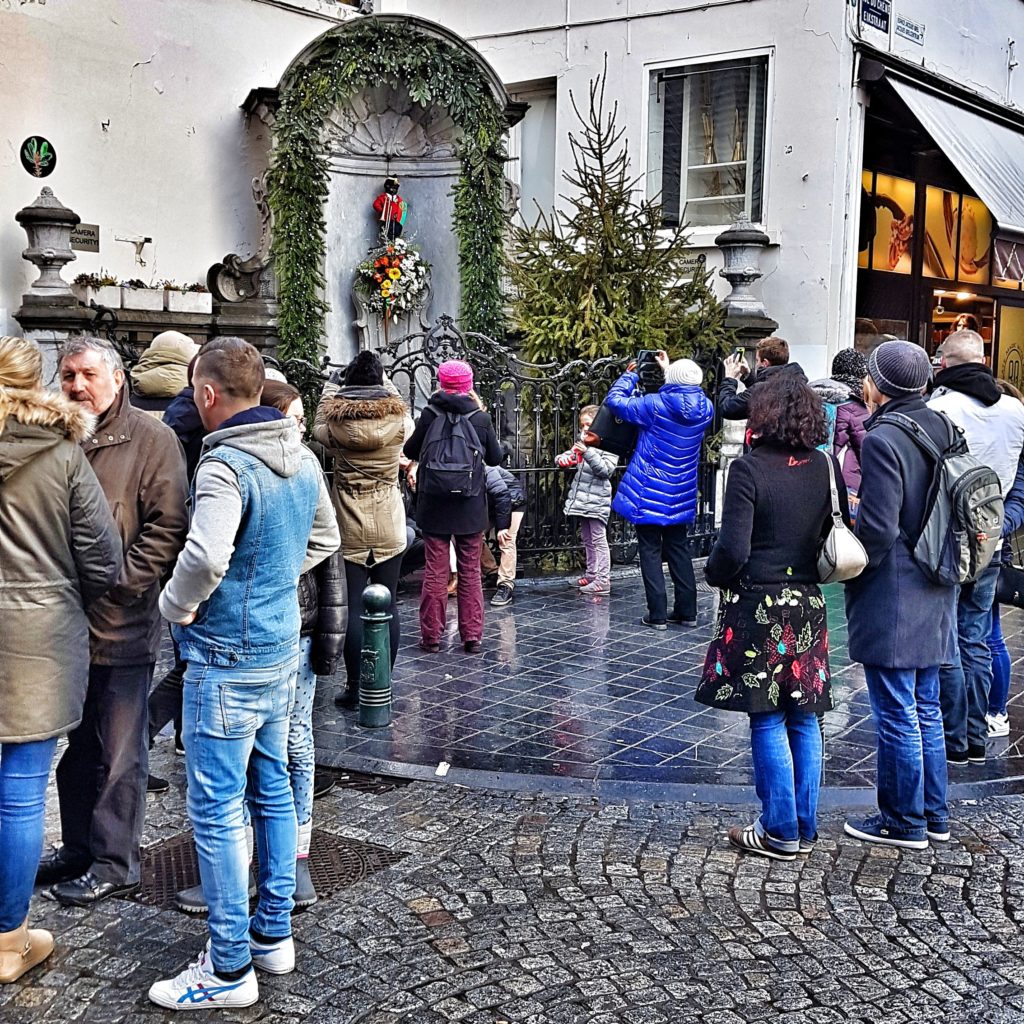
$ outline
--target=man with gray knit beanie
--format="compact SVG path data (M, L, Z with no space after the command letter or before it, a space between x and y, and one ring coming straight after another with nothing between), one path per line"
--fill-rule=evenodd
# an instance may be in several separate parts
M856 532L870 559L865 572L845 585L850 658L863 664L877 733L877 814L845 823L846 833L868 842L920 850L949 839L945 747L939 697L939 667L947 660L953 631L954 588L936 584L927 577L911 553L925 518L936 464L897 421L898 416L911 420L944 451L954 438L951 423L924 403L922 393L932 375L927 355L921 347L903 340L882 343L869 357L865 393L872 415L866 420L861 455L862 481Z

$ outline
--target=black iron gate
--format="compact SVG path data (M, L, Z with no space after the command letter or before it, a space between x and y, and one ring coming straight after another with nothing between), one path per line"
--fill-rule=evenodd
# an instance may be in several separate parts
M573 569L578 563L580 548L575 524L562 511L573 473L556 468L554 457L569 448L578 434L578 411L587 404L599 404L624 368L624 359L606 358L591 362L578 360L565 365L527 363L494 339L473 332L461 333L450 316L442 315L430 329L393 342L379 353L386 371L416 417L426 404L435 386L437 366L446 359L464 359L474 366L476 391L493 416L498 436L507 452L507 467L520 477L529 500L518 543L520 566L529 574ZM716 465L705 458L701 464L697 518L692 533L693 554L706 554L714 538ZM608 530L614 561L629 562L636 558L635 536L632 526L613 514ZM301 367L290 364L283 367L289 379L307 394L320 382L304 379Z
M578 411L586 404L599 404L624 368L625 359L576 360L565 365L527 363L494 339L474 332L461 333L451 316L441 315L429 330L410 335L389 344L379 353L386 370L416 417L426 404L433 390L438 365L446 359L464 359L474 366L476 390L491 413L507 455L506 465L521 478L529 501L518 542L520 566L528 575L571 569L580 564L581 552L575 525L562 511L573 473L556 468L554 457L569 448L578 434ZM717 449L718 418L708 432L698 480L698 509L690 535L693 555L707 555L716 535L715 516L717 461L711 454ZM321 368L303 360L278 361L265 356L266 362L278 366L303 395L308 410L315 409L326 375L336 368L326 361ZM614 513L608 527L614 562L631 563L636 557L635 530ZM139 357L131 342L117 334L117 316L111 310L98 309L93 331L105 335L117 346L128 369ZM616 485L625 467L620 467L612 480ZM324 471L332 472L328 461Z

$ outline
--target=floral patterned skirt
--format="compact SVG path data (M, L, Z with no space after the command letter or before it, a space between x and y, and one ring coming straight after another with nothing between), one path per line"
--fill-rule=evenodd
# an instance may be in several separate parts
M746 589L722 590L715 635L707 651L703 672L694 698L700 703L724 709L753 713L795 708L818 713L832 708L826 605L817 584L790 583Z

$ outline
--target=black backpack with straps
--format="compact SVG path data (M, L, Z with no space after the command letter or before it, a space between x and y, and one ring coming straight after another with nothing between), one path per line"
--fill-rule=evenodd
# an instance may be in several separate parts
M426 495L436 497L455 497L472 498L482 494L484 483L484 460L480 441L469 415L448 411L437 411L426 433L421 451L418 485Z

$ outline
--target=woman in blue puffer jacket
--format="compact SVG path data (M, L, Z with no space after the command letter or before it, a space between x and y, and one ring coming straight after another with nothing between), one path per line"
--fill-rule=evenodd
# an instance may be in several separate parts
M697 505L697 479L704 433L712 419L713 407L701 388L703 372L695 362L684 358L671 363L662 351L657 358L665 373L665 383L655 394L637 394L638 374L625 372L610 390L604 402L616 416L639 427L638 443L613 501L613 509L636 526L640 564L648 608L643 625L662 631L669 622L682 626L696 623L697 607L696 584L687 541L687 525L694 522ZM666 587L662 565L667 560L675 591L672 614L668 614Z

